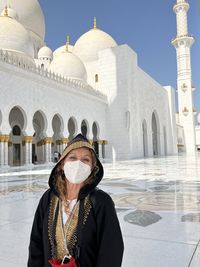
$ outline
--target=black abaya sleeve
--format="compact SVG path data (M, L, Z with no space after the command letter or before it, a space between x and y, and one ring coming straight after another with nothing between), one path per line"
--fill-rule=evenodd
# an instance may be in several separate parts
M113 267L120 267L122 263L122 260L124 247L121 230L115 209L114 204L110 196L101 190L96 191L96 201L95 205L97 229L97 238L98 250L97 263L96 267L106 267L104 266Z
M44 216L45 212L47 209L47 198L48 192L47 190L40 200L36 211L34 219L30 238L29 253L28 263L27 266L30 267L42 267L45 265L44 262L44 250L43 243L44 245L43 238L43 234Z

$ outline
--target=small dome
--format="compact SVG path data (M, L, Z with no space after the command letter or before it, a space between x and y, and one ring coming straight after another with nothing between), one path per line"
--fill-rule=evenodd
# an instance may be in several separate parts
M73 53L77 55L83 62L87 62L94 61L98 59L98 52L105 49L117 46L117 44L113 38L108 34L100 29L96 28L96 22L95 20L94 28L90 30L84 34L79 38L75 44L73 51Z
M67 51L61 53L56 57L54 58L50 66L49 70L55 73L64 77L72 78L86 81L87 73L86 75L86 70L84 65L79 58L72 53Z
M33 57L34 53L34 49L27 30L17 21L14 19L7 16L1 16L0 19L0 49L4 50L13 51L17 51L22 52L32 57Z
M66 51L66 45L64 45L58 48L53 52L53 56L56 57L61 54L61 53ZM73 46L72 45L68 45L68 50L69 52L73 52Z
M51 49L49 47L45 46L41 48L38 52L38 59L47 58L51 60L53 59L53 53Z

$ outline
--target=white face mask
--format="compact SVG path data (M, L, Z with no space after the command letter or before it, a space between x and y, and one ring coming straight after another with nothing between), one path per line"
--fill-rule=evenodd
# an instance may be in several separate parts
M75 160L77 161L69 161L64 164L64 173L66 178L70 183L77 184L81 183L87 179L91 173L91 167L87 164L84 163L79 160Z

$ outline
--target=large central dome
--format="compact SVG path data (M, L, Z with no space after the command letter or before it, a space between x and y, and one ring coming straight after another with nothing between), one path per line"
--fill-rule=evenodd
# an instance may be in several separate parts
M11 8L15 10L19 18L19 22L21 22L24 26L28 30L34 33L39 36L42 40L44 40L45 30L45 25L44 16L42 11L40 5L37 0L1 0L0 3L0 14L6 5L7 5L11 7Z

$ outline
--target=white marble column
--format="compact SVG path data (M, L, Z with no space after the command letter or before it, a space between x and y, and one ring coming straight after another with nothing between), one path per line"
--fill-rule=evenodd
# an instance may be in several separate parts
M61 155L62 153L62 147L63 149L62 145L62 141L60 140L56 140L55 145L56 143L56 149L55 150L59 152Z
M52 162L52 151L51 147L52 141L53 141L51 137L46 137L44 140L44 161L45 163L49 163Z
M8 144L10 137L9 135L5 135L4 144L4 166L8 166Z
M106 140L102 140L102 156L105 160L107 157L106 149L107 147L108 141ZM103 156L104 153L104 158Z
M102 151L102 147L103 141L102 140L98 140L98 147L99 155L99 159L102 160L103 158Z
M61 156L63 152L67 145L69 141L69 139L67 138L62 138L61 141L61 145L62 143L61 148Z
M25 152L24 163L25 165L29 165L32 164L32 145L33 137L31 136L25 136L23 142L24 147L25 145Z
M5 139L4 135L1 135L0 138L0 167L4 166L4 139Z

